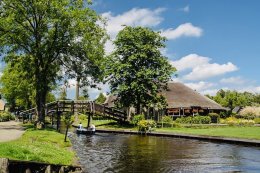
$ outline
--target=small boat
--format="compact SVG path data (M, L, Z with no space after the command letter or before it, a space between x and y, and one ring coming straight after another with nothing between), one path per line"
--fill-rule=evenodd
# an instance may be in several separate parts
M76 131L77 134L84 134L91 135L95 134L95 130L92 129L82 128L81 129L77 128Z

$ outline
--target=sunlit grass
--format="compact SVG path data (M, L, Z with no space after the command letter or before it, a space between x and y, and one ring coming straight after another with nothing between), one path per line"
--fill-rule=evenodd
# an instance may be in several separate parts
M260 139L260 127L246 126L245 127L241 126L240 127L236 126L216 127L212 127L206 126L208 127L204 127L198 128L200 127L192 128L193 127L187 128L166 128L156 129L156 131L161 132L165 132L180 133L189 134L202 135L211 136L230 137L236 138L253 139Z
M45 162L55 164L66 164L64 165L72 164L75 157L74 153L67 148L71 146L71 142L64 142L64 135L59 133L52 129L36 130L32 128L28 128L21 138L17 140L13 141L0 143L0 157L18 160L34 161Z

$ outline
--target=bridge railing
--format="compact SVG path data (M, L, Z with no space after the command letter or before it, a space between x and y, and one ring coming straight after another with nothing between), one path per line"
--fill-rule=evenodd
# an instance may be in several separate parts
M79 112L83 113L87 112L98 113L103 115L104 116L111 117L116 120L126 121L127 117L126 113L120 110L113 108L108 107L94 102L86 101L82 101L64 100L60 100L55 102L47 103L45 106L46 115L50 113L57 112L74 112L72 113ZM36 108L33 108L28 110L20 112L20 115L36 114Z

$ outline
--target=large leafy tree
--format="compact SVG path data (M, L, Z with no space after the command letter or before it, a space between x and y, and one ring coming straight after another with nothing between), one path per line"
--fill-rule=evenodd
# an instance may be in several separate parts
M119 103L124 107L135 106L138 114L141 112L141 106L145 106L153 104L165 103L165 99L159 94L161 90L167 88L167 82L170 80L171 76L176 70L169 62L166 57L162 55L160 49L165 47L165 38L161 36L159 32L155 32L148 28L140 27L132 27L126 26L123 30L119 32L114 43L116 48L109 60L108 65L108 79L111 86L111 92L115 94Z
M39 123L44 124L45 112L44 107L47 94L51 89L51 87L61 77L57 74L65 74L70 77L78 77L87 80L89 76L93 76L94 72L87 70L90 64L95 67L99 67L99 63L103 56L104 52L103 46L106 39L104 30L98 25L100 18L95 12L89 8L87 3L83 0L5 0L0 0L0 51L4 57L5 61L12 64L19 63L26 64L22 70L25 71L28 78L32 78L36 92L35 96L36 100L38 119ZM62 73L57 73L62 70Z

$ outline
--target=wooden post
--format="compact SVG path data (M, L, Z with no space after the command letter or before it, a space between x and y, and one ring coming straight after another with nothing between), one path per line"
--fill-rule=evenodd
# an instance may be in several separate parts
M9 165L9 160L5 158L0 158L0 173L9 173L8 167Z
M92 112L89 112L88 115L88 121L87 128L91 127L90 126L91 116Z
M30 167L29 169L28 167L25 171L25 173L31 173Z
M51 165L48 165L45 171L45 173L52 173L51 169Z
M64 170L64 166L61 166L60 171L59 169L59 173L64 173L65 171Z

